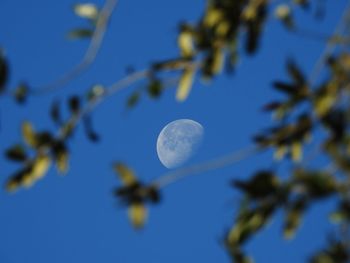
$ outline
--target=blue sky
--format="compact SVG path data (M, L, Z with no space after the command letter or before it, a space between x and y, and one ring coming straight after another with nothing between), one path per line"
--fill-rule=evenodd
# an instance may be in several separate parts
M52 168L47 176L31 189L11 194L0 191L0 262L5 263L117 262L129 263L140 262L230 262L220 242L225 230L230 226L239 201L239 194L232 190L228 183L233 178L245 178L257 169L271 167L271 152L222 169L187 178L167 187L162 193L163 203L151 208L150 219L145 229L137 231L131 228L124 210L112 196L112 190L119 183L111 168L112 161L119 160L131 165L143 180L150 181L168 170L157 160L156 139L163 126L176 119L187 118L200 122L206 131L202 146L189 163L199 162L246 147L251 144L251 136L271 122L270 116L260 111L261 106L277 95L269 88L272 80L286 77L283 65L287 56L299 56L298 62L306 72L310 72L325 43L291 36L272 18L266 28L259 53L253 57L242 56L237 72L231 76L222 75L207 86L197 80L188 100L181 104L175 101L175 89L167 90L158 101L145 98L131 111L125 111L125 101L131 90L127 89L104 103L94 112L94 123L103 138L99 144L92 144L85 138L81 127L69 146L72 154L69 174L63 178ZM1 98L0 110L1 116L0 147L2 151L20 139L20 122L30 119L36 127L54 129L47 110L53 98L64 100L70 93L80 94L94 83L109 85L125 75L125 67L131 65L137 69L146 68L150 62L177 56L176 37L178 21L196 21L204 8L204 1L151 1L120 1L114 14L100 52L95 62L86 72L61 91L44 97L32 98L25 107L20 107L8 98ZM78 62L83 57L88 41L68 41L65 37L68 30L86 24L72 13L71 8L75 0L48 1L40 0L22 1L0 0L0 45L5 48L11 67L11 88L23 79L31 85L41 85L55 79ZM332 227L325 218L332 205L330 201L325 206L312 208L294 241L284 241L281 235L281 223L282 213L278 213L276 219L245 248L255 256L256 262L300 262L314 250L324 244L324 231ZM331 33L347 1L328 1L328 10L325 20L316 22L305 13L298 13L299 22L318 32ZM17 167L1 158L1 183L5 182L7 177ZM104 1L95 1L100 7Z

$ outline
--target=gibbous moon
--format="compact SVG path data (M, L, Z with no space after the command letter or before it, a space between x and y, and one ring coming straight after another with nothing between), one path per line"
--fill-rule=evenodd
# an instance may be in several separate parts
M188 160L196 151L202 140L204 132L202 125L192 120L188 119L179 119L168 124L162 129L158 137L157 142L157 153L160 160L163 165L168 168L174 168L179 166Z

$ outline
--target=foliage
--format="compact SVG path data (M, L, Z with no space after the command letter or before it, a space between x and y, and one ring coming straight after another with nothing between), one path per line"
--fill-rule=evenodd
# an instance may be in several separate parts
M271 85L275 90L283 95L284 99L267 103L263 108L267 112L272 113L275 118L274 125L255 134L253 141L258 151L273 149L275 161L291 163L292 167L289 177L282 181L278 170L257 170L248 181L234 180L231 185L242 192L243 197L232 226L223 238L226 249L234 262L245 263L253 260L244 252L244 245L259 231L265 226L278 210L284 210L283 236L288 239L294 237L304 215L311 206L326 199L333 198L338 203L338 209L331 214L330 220L339 224L340 229L346 229L344 235L330 241L326 248L310 257L309 262L316 263L348 262L350 258L349 247L347 239L350 216L350 202L349 198L350 184L350 154L349 113L350 53L345 49L340 48L326 55L324 62L328 71L325 78L320 82L308 78L293 59L287 59L286 70L289 77L289 81L276 81ZM152 63L149 69L139 72L132 71L126 78L109 87L96 85L87 90L84 96L72 95L68 100L69 115L64 119L61 113L61 104L57 101L53 101L49 114L57 127L57 134L46 131L35 131L31 122L22 123L22 143L16 143L4 152L7 158L18 163L20 167L7 181L6 190L11 191L30 186L43 177L53 162L61 175L68 173L69 150L67 145L78 124L82 122L89 140L96 142L99 138L92 125L91 114L95 107L107 97L143 78L148 79L148 85L134 90L126 102L129 109L137 104L144 93L155 99L159 98L169 83L168 73L177 73L176 83L177 88L175 100L183 102L189 95L196 75L207 81L219 75L224 70L232 73L242 52L252 55L258 51L261 36L272 9L275 10L274 14L289 31L296 33L302 33L293 16L295 7L308 10L319 1L295 0L288 4L275 5L269 0L213 0L208 2L204 12L197 23L180 23L178 37L179 57ZM142 183L131 168L121 163L115 163L113 167L122 184L115 191L115 196L127 207L130 220L135 229L145 226L148 211L147 204L159 204L161 187L157 182ZM92 43L108 19L101 9L92 4L78 4L73 8L76 15L87 20L90 27L75 29L69 32L68 37L74 39L91 38ZM313 134L324 133L324 139L316 147L321 155L326 155L329 161L329 166L316 169L308 167L303 150ZM38 92L25 83L20 83L15 90L9 93L19 103L23 103ZM7 59L2 52L0 58L0 92L5 95L9 72ZM328 44L341 47L346 45L348 39L339 31L337 35L327 38Z

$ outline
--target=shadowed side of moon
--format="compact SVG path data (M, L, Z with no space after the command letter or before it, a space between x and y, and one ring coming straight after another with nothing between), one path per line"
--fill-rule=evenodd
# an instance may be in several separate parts
M157 153L160 160L163 165L168 168L174 168L179 166L185 162L195 153L203 138L204 130L201 124L192 120L186 119L181 119L172 122L165 126L160 133L157 140Z

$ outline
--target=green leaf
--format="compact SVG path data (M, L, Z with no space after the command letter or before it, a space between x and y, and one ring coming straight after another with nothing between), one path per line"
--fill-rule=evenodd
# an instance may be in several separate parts
M137 92L132 93L130 97L128 98L127 103L127 107L130 108L136 106L137 102L138 103L140 99L140 92L136 91Z
M14 97L17 103L22 104L26 102L29 92L29 88L27 84L25 83L20 83L17 87L14 92Z
M98 142L100 140L100 136L97 134L93 128L92 124L92 120L90 115L85 115L83 119L83 122L85 133L89 140L93 142Z
M66 174L69 168L69 162L68 164L69 158L69 153L67 148L63 141L55 141L52 146L52 151L57 170L62 174Z
M307 207L307 199L303 198L298 200L297 200L287 206L286 216L284 225L283 230L284 237L288 239L294 237L296 231L300 225L302 218L304 212Z
M67 38L71 40L83 39L87 38L91 38L93 34L94 31L92 29L84 28L77 28L72 30L67 34Z
M27 159L27 155L24 146L20 144L17 144L13 146L6 150L5 154L6 156L9 160L22 162L26 160Z
M5 90L9 75L9 69L7 61L1 49L0 51L0 93L4 92L4 90Z
M68 105L69 109L72 114L78 114L80 111L81 107L80 98L77 96L71 96L68 101Z
M50 114L50 116L53 122L58 125L61 125L63 121L62 120L60 111L60 107L59 101L55 100L51 105Z
M288 73L293 81L300 86L305 85L306 83L306 79L300 68L298 66L293 60L289 59L287 62L287 69Z
M154 80L152 80L148 86L148 93L151 98L158 98L161 94L163 89L162 82L160 80L156 79Z

